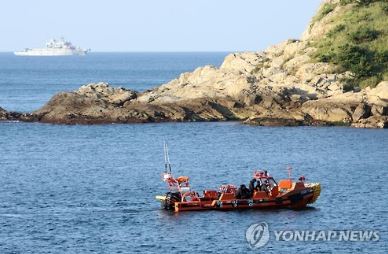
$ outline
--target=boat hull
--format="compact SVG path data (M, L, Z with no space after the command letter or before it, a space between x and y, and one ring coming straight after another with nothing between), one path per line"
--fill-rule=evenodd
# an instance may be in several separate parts
M303 209L309 204L311 204L315 202L319 196L321 191L320 184L311 184L300 190L293 190L280 194L275 197L269 195L258 198L242 199L229 199L223 200L222 198L215 200L205 200L201 199L197 201L181 202L175 202L172 210L176 212L193 211L218 210L230 211L231 210L260 209L279 209L283 208L294 209ZM165 196L158 196L155 198L162 202L162 207L167 207L164 202L166 203Z

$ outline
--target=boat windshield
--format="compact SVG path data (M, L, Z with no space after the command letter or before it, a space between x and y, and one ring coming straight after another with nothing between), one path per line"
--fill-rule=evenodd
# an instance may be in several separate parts
M270 177L266 180L268 180L270 188L272 189L273 187L277 186L277 184L275 180L271 177Z

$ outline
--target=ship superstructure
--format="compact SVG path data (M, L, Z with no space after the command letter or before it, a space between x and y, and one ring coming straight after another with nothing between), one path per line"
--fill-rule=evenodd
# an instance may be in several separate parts
M89 49L86 50L79 47L75 47L70 41L66 41L63 37L59 39L52 39L47 42L45 48L26 48L26 49L22 51L18 51L14 52L15 55L20 56L62 56L81 55L85 55L91 50Z

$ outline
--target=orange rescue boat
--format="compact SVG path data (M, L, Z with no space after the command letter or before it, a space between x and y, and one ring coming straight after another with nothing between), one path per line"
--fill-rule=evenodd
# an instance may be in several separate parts
M165 195L156 196L156 199L160 201L162 208L176 212L189 211L214 210L260 209L271 208L279 208L302 209L316 201L320 195L321 187L319 183L306 183L304 176L300 177L298 181L291 180L291 169L289 169L289 178L281 180L277 183L271 175L265 170L261 171L256 170L253 175L248 188L241 184L239 188L231 184L221 185L218 190L204 190L202 196L190 188L189 177L185 176L174 178L171 171L171 165L169 161L167 147L165 144L165 171L163 174L163 181L166 182L169 190Z

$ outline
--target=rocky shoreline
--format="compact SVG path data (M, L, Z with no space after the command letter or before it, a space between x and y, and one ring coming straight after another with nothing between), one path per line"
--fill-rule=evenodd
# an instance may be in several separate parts
M388 81L382 81L374 88L347 91L347 81L354 79L354 74L332 64L316 61L313 56L317 49L312 46L314 41L318 40L332 29L330 18L350 6L338 6L318 22L312 22L300 40L289 40L269 48L261 52L246 52L229 54L219 68L212 66L201 67L191 72L181 74L178 78L149 91L138 92L123 88L115 88L105 83L87 84L72 92L63 92L56 95L45 105L38 110L28 114L6 111L0 107L0 120L34 121L39 122L61 124L139 123L156 122L217 121L240 121L246 124L266 126L324 126L340 125L361 128L388 128ZM325 0L322 4L338 2L337 0Z
M218 97L204 97L187 99L180 99L176 101L165 101L155 97L159 95L154 90L142 93L122 88L114 88L105 83L91 84L83 86L77 91L56 94L43 108L28 114L6 111L0 108L0 120L50 123L59 124L88 124L121 123L171 122L210 121L241 121L246 124L265 126L328 126L339 125L363 128L388 128L388 82L383 82L373 89L368 89L358 92L350 92L319 99L302 99L300 93L293 93L288 89L261 89L255 93L243 92L234 97L230 96ZM169 100L173 93L169 90ZM222 88L220 92L226 91ZM146 97L149 101L144 101Z

